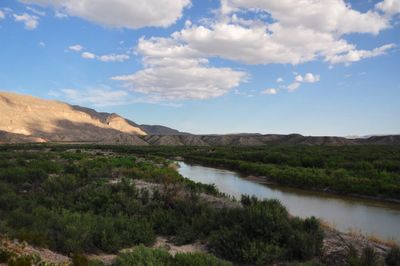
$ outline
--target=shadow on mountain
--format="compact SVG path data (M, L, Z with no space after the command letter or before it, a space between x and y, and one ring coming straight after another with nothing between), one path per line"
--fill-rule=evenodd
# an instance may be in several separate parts
M27 127L30 131L32 137L42 138L47 141L54 142L98 142L108 144L120 144L143 145L149 145L137 135L124 133L115 129L102 127L87 123L82 123L72 122L68 120L56 120L53 124L53 129L46 129L37 124L28 124Z
M53 122L50 128L38 123L30 123L25 127L31 132L30 136L0 131L0 143L44 142L81 142L111 144L142 145L169 146L249 146L272 145L317 145L332 146L355 145L400 145L400 135L382 136L375 136L364 139L349 139L341 137L320 137L304 136L297 134L285 135L271 134L267 135L255 134L210 135L149 135L141 137L133 134L124 133L120 131L106 126L102 127L87 123L72 122L65 119L61 119Z

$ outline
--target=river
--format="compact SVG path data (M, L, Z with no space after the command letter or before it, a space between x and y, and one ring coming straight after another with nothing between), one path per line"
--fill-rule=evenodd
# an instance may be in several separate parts
M288 209L289 213L296 216L304 217L314 216L322 219L327 222L338 230L344 232L352 231L361 233L365 235L378 237L385 240L393 240L400 244L400 204L395 204L349 197L338 196L320 192L309 191L284 187L279 185L267 185L248 180L236 172L220 169L188 164L183 162L179 162L180 167L178 170L181 175L194 181L209 184L215 184L219 191L239 199L242 194L253 195L261 199L278 199Z

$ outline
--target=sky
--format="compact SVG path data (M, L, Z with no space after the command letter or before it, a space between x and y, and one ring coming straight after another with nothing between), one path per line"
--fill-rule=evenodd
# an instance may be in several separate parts
M267 134L287 134L353 136L380 134L400 134L400 0L359 1L326 0L67 0L0 0L0 90L27 94L48 99L54 99L93 108L99 111L115 112L140 124L159 124L198 134L257 132Z

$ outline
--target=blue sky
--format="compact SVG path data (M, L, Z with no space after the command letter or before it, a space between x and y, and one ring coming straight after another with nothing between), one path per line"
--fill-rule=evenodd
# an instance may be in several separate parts
M332 0L328 1L194 0L101 1L97 0L26 0L22 1L1 0L0 8L0 90L17 92L94 108L99 111L116 112L138 123L159 124L194 133L228 133L249 132L315 135L339 135L400 134L400 0L368 1L352 1Z

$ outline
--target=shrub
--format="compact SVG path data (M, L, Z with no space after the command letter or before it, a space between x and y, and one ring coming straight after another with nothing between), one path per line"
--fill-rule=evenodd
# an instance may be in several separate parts
M16 256L16 254L2 247L0 247L0 263L7 263L12 257Z
M394 247L388 252L386 256L385 261L388 266L400 266L400 248L398 247Z
M11 258L8 262L8 266L30 266L39 264L41 261L40 257L39 257L36 255L31 255L25 254L23 255L19 255L21 256Z
M175 261L175 265L178 266L232 266L232 263L219 259L216 257L212 255L204 253L180 253L176 254L174 259Z
M359 255L357 251L353 245L350 245L347 252L346 257L345 259L349 266L359 266L360 264L360 259Z
M212 232L208 242L210 249L218 255L224 258L240 262L247 262L261 264L269 264L283 259L294 260L292 259L305 260L319 254L322 244L323 235L317 219L313 218L303 220L290 218L285 208L277 200L271 200L259 201L255 198L243 197L242 201L245 205L243 209L229 209L226 214L222 217L223 221L218 229Z
M171 255L167 251L159 249L155 249L147 248L142 245L140 245L130 252L124 252L118 255L116 262L116 266L173 266L173 259Z
M360 260L360 264L363 266L374 266L379 265L379 256L375 249L369 246L366 246L362 251L361 257Z

